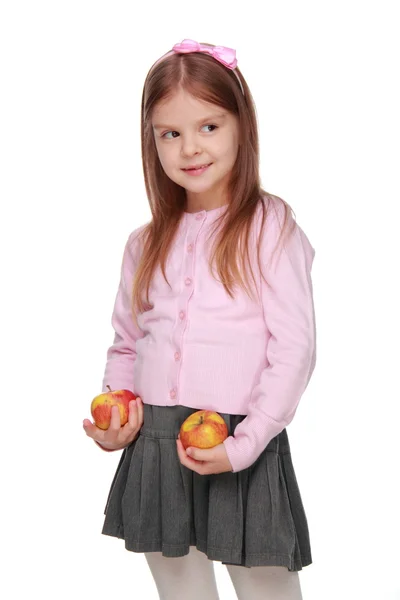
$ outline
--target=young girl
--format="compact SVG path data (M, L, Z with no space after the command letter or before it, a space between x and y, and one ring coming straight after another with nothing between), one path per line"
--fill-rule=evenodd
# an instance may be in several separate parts
M232 49L184 40L153 64L145 81L142 99L141 136L144 177L153 219L130 234L124 250L120 281L111 322L116 334L108 352L102 389L130 389L139 397L130 407L129 422L121 428L118 409L114 408L110 428L105 432L85 418L84 430L104 450L123 450L106 503L103 534L124 539L126 550L144 553L162 599L218 599L213 560L226 565L239 599L299 600L301 595L298 571L312 562L307 521L294 471L286 427L291 422L314 369L316 357L316 336L311 271L315 251L284 200L261 189L259 174L259 146L254 102ZM183 448L178 434L184 420L199 409L219 412L228 427L228 438L211 449Z

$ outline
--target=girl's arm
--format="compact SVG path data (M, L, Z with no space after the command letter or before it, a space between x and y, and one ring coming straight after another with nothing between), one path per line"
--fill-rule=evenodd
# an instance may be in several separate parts
M137 242L137 235L142 228L138 228L130 234L123 253L119 284L114 305L111 321L114 331L114 341L107 351L107 360L102 385L102 392L108 392L107 384L113 390L128 389L134 392L133 365L136 355L136 340L143 335L142 331L136 326L133 320L131 305L133 279L138 258ZM115 450L106 447L95 441L95 442L103 451L111 452Z
M107 359L102 386L102 392L108 392L107 385L113 390L127 389L134 392L133 369L136 353L136 340L144 335L141 329L134 323L131 306L132 294L132 285L138 258L138 251L137 236L141 227L131 233L125 246L122 261L120 279L111 320L114 331L114 341L107 351Z
M262 294L265 323L271 335L266 351L269 366L263 370L258 384L253 388L247 416L235 429L234 436L230 436L223 442L234 472L242 470L252 465L272 439L282 431L293 419L300 399L308 384L316 364L316 331L311 270L315 252L304 232L296 223L295 229L281 250L276 251L273 267L264 271L265 277L271 285L270 289L262 279ZM265 234L262 247L265 264L269 259L281 231L278 221L274 216Z

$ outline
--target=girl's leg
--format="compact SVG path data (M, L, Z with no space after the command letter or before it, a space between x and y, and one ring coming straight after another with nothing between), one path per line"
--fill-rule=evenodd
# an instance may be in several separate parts
M163 556L161 552L156 552L144 553L158 590L160 600L175 600L179 599L192 600L219 600L218 592L214 570L214 564L205 554L197 550L196 546L190 546L190 550L188 555L181 557L171 558Z
M299 575L297 571L290 572L286 567L266 566L248 568L235 565L226 565L229 574L236 592L238 600L302 600L302 596L300 584Z

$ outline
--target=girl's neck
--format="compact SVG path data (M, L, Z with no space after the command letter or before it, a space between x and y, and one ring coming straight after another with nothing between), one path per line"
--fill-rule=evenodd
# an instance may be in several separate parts
M204 210L206 211L210 211L220 209L226 206L227 202L224 203L212 205L207 205L204 203L200 203L195 206L191 205L186 207L185 212L190 214L191 213L196 213Z
M187 193L186 196L186 201L185 212L190 213L194 213L202 211L211 211L220 208L225 207L229 203L229 199L227 193L198 194L198 195Z

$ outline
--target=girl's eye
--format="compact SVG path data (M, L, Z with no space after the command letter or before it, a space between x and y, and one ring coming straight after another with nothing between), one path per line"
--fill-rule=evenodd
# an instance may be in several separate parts
M170 131L165 133L160 137L165 138L166 138L167 134L172 133L179 133L175 131ZM168 138L166 139L170 139L172 138Z
M204 127L210 127L214 128L213 130L217 128L217 127L216 125L208 124L209 125L204 125Z
M170 134L175 134L179 135L179 133L175 131L169 131L162 134L161 138L171 139L173 139L177 136L173 135L172 137L166 137ZM210 124L209 124L202 126L202 130L204 127L213 128L212 131L209 130L210 133L215 130L218 126Z

